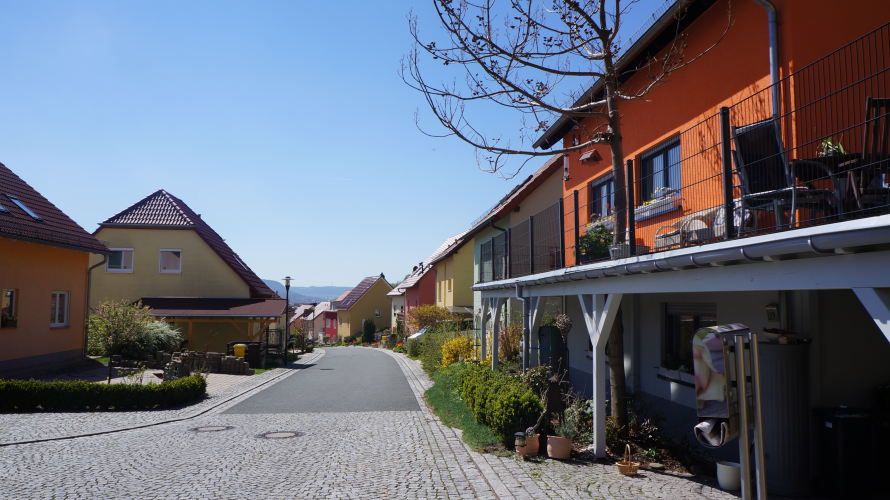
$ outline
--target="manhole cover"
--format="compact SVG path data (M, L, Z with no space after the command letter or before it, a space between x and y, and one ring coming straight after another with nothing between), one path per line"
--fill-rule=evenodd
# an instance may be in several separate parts
M204 426L202 427L198 427L190 429L190 431L197 432L214 432L227 430L234 429L234 426Z
M289 431L276 431L274 432L269 432L257 435L256 438L269 439L285 439L299 437L305 436L303 432Z

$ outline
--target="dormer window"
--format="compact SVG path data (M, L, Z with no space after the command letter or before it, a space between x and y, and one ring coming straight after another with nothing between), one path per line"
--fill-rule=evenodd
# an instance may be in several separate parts
M16 197L9 194L4 194L11 202L15 204L21 209L28 215L37 221L42 221L44 220L29 208L20 200ZM3 209L7 212L9 210Z

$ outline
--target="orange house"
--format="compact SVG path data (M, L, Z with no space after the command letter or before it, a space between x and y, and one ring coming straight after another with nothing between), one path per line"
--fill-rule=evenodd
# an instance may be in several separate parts
M73 361L85 353L85 316L89 276L88 265L90 253L106 255L110 253L104 244L92 236L4 165L0 164L0 271L1 308L0 319L0 374Z
M624 164L613 170L609 144L600 144L555 159L564 165L561 223L565 259L557 265L529 270L514 267L506 276L481 273L474 288L484 300L520 299L527 334L538 333L547 299L558 298L576 328L566 339L568 381L592 400L595 455L605 456L609 368L605 350L616 323L623 333L623 365L627 389L667 421L664 428L725 460L747 461L748 448L731 439L716 446L702 441L693 429L714 414L706 407L714 401L734 405L709 379L699 379L692 338L708 326L743 325L746 344L759 346L762 375L762 444L766 482L772 495L803 497L822 491L837 497L866 497L841 489L836 472L822 460L835 454L814 437L829 426L811 410L875 407L875 393L890 377L890 249L890 9L886 1L866 0L841 4L826 1L748 0L732 1L732 25L716 46L727 25L727 0L681 0L666 3L616 61L625 94L647 83L648 71L637 71L652 55L663 54L677 32L684 33L684 61L700 56L640 100L619 101ZM597 123L559 119L534 143L540 149L586 143ZM523 258L523 247L507 245L506 255L483 255L480 269ZM602 98L601 82L594 82L576 106ZM526 246L537 251L547 234L535 233ZM525 346L524 360L530 368L537 360ZM890 423L881 415L874 428L887 428ZM716 415L732 423L736 416Z
M713 243L727 237L727 228L740 237L872 215L887 193L886 166L868 161L863 154L887 155L887 92L890 81L886 73L890 52L890 10L883 0L864 0L837 7L835 2L773 1L780 23L774 25L778 63L770 65L770 26L765 8L752 1L732 2L732 24L722 41L690 65L672 74L668 82L653 89L644 100L620 101L626 179L632 179L630 193L613 181L609 145L598 145L564 158L570 175L564 184L567 249L582 245L588 224L599 222L614 232L618 217L635 231L632 238L637 255L697 244ZM712 47L727 27L728 2L676 2L686 13L679 27L688 35L684 56L688 60ZM651 53L664 54L673 37L653 29L619 59L625 70L636 67ZM587 120L577 124L566 118L558 120L535 144L545 149L561 142L567 147L597 125ZM630 251L612 251L575 259L573 251L566 251L566 266L625 256ZM647 84L648 72L632 73L622 85L627 92ZM631 198L635 211L614 212L614 196ZM825 159L829 141L841 143L848 155ZM728 205L723 190L724 167L730 171L733 206ZM721 110L726 107L730 147L723 151ZM724 209L734 211L734 228L725 227ZM597 81L587 95L601 96L602 88ZM784 175L769 172L780 165L788 167ZM831 29L813 29L830 23Z

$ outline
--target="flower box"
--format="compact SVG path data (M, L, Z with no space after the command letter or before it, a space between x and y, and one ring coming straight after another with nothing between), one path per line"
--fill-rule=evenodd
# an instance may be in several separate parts
M635 219L637 221L648 219L680 208L681 204L681 197L677 195L670 195L646 205L643 205L634 209Z
M12 328L17 327L17 320L5 320L1 322L0 323L0 328Z
M630 246L626 243L613 245L608 246L611 259L615 260L630 257ZM637 244L636 247L636 254L639 255L649 253L650 249L648 246Z

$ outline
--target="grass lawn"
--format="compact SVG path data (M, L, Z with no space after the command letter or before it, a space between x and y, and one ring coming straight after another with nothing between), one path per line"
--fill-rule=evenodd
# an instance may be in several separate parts
M454 387L455 382L460 372L459 366L452 366L438 371L434 375L434 385L426 391L425 395L427 402L444 424L463 431L463 441L469 445L474 451L492 453L503 457L510 454L489 427L477 423L472 412L461 399Z

